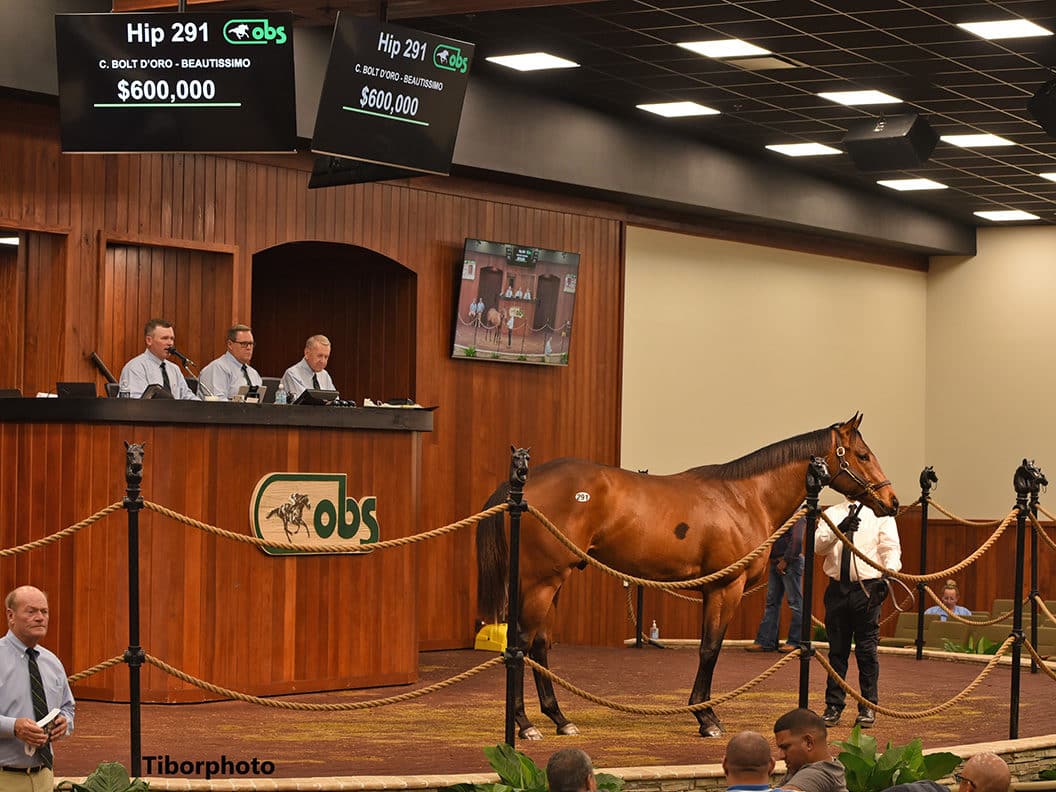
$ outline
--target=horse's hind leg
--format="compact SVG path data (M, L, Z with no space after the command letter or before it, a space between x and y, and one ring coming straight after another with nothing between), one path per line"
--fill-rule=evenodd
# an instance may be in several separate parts
M578 728L564 716L557 701L554 686L552 680L537 670L533 668L533 674L539 698L541 711L554 722L557 728L557 733L563 735L575 735L580 734ZM550 628L553 617L553 609L551 609L545 629L545 633L540 633L533 641L529 653L530 658L545 668L549 668L548 659L548 648Z

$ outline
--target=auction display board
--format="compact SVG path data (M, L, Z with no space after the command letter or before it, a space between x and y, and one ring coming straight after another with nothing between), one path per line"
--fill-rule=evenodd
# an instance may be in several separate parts
M85 14L55 15L62 150L68 152L197 151L224 152L293 152L296 147L296 114L294 90L293 21L292 13L236 11L224 14L209 13Z
M449 172L474 49L473 44L397 26L340 14L336 23L312 141L313 152L443 175Z

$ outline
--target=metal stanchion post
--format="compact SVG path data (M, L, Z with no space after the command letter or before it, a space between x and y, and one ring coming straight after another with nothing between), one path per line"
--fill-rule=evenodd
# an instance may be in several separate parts
M1015 577L1013 596L1013 634L1010 704L1009 739L1018 739L1021 670L1020 665L1024 635L1022 628L1022 607L1024 580L1026 519L1028 504L1028 497L1035 488L1040 486L1041 472L1031 460L1024 459L1014 475L1014 486L1016 493L1017 525L1016 544Z
M523 492L528 472L529 449L520 448L512 449L508 496L510 530L507 623L507 648L505 653L506 671L506 698L505 743L515 748L516 730L515 716L518 702L523 700L524 666L524 653L520 645L519 626L519 541L521 513L527 509L527 504L523 500Z
M930 493L933 484L939 482L932 466L926 466L922 471L919 478L921 490L921 525L920 548L920 575L927 575L927 552L928 510ZM918 600L917 614L916 659L921 660L924 643L925 582L920 580L917 584Z
M644 605L644 589L641 585L637 586L636 601L637 606L636 623L636 633L635 644L636 648L642 648L643 645L642 638L644 627L643 613Z
M818 502L821 490L831 479L824 459L820 457L812 457L806 473L807 509L807 520L804 541L803 612L803 617L800 646L799 708L808 708L810 662L814 653L811 640L812 632L812 613L814 566L814 539L819 513Z
M142 775L140 666L144 663L144 651L140 645L139 624L140 620L139 605L139 568L138 515L143 506L140 488L142 477L144 449L143 444L126 444L126 494L122 506L127 510L128 528L129 645L123 657L129 668L131 776L135 778Z

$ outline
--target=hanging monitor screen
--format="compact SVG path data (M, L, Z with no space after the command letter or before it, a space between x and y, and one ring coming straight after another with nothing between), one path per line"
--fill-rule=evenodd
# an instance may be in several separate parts
M312 140L314 152L443 175L449 172L474 49L472 44L393 25L340 14L336 25Z
M62 150L71 152L190 151L233 152L293 152L296 147L292 14L287 12L242 12L227 13L91 14L55 15Z

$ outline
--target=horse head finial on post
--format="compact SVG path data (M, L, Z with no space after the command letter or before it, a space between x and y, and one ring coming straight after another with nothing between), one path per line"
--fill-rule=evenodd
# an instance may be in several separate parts
M511 459L509 479L511 498L515 491L519 494L523 493L523 489L527 480L530 455L530 448L517 448L511 444Z
M146 443L130 443L125 440L126 456L126 468L125 472L126 482L126 501L141 501L139 493L143 472L143 464Z
M919 483L921 490L922 501L928 498L932 489L938 482L938 478L933 466L930 465L923 468L919 477Z

